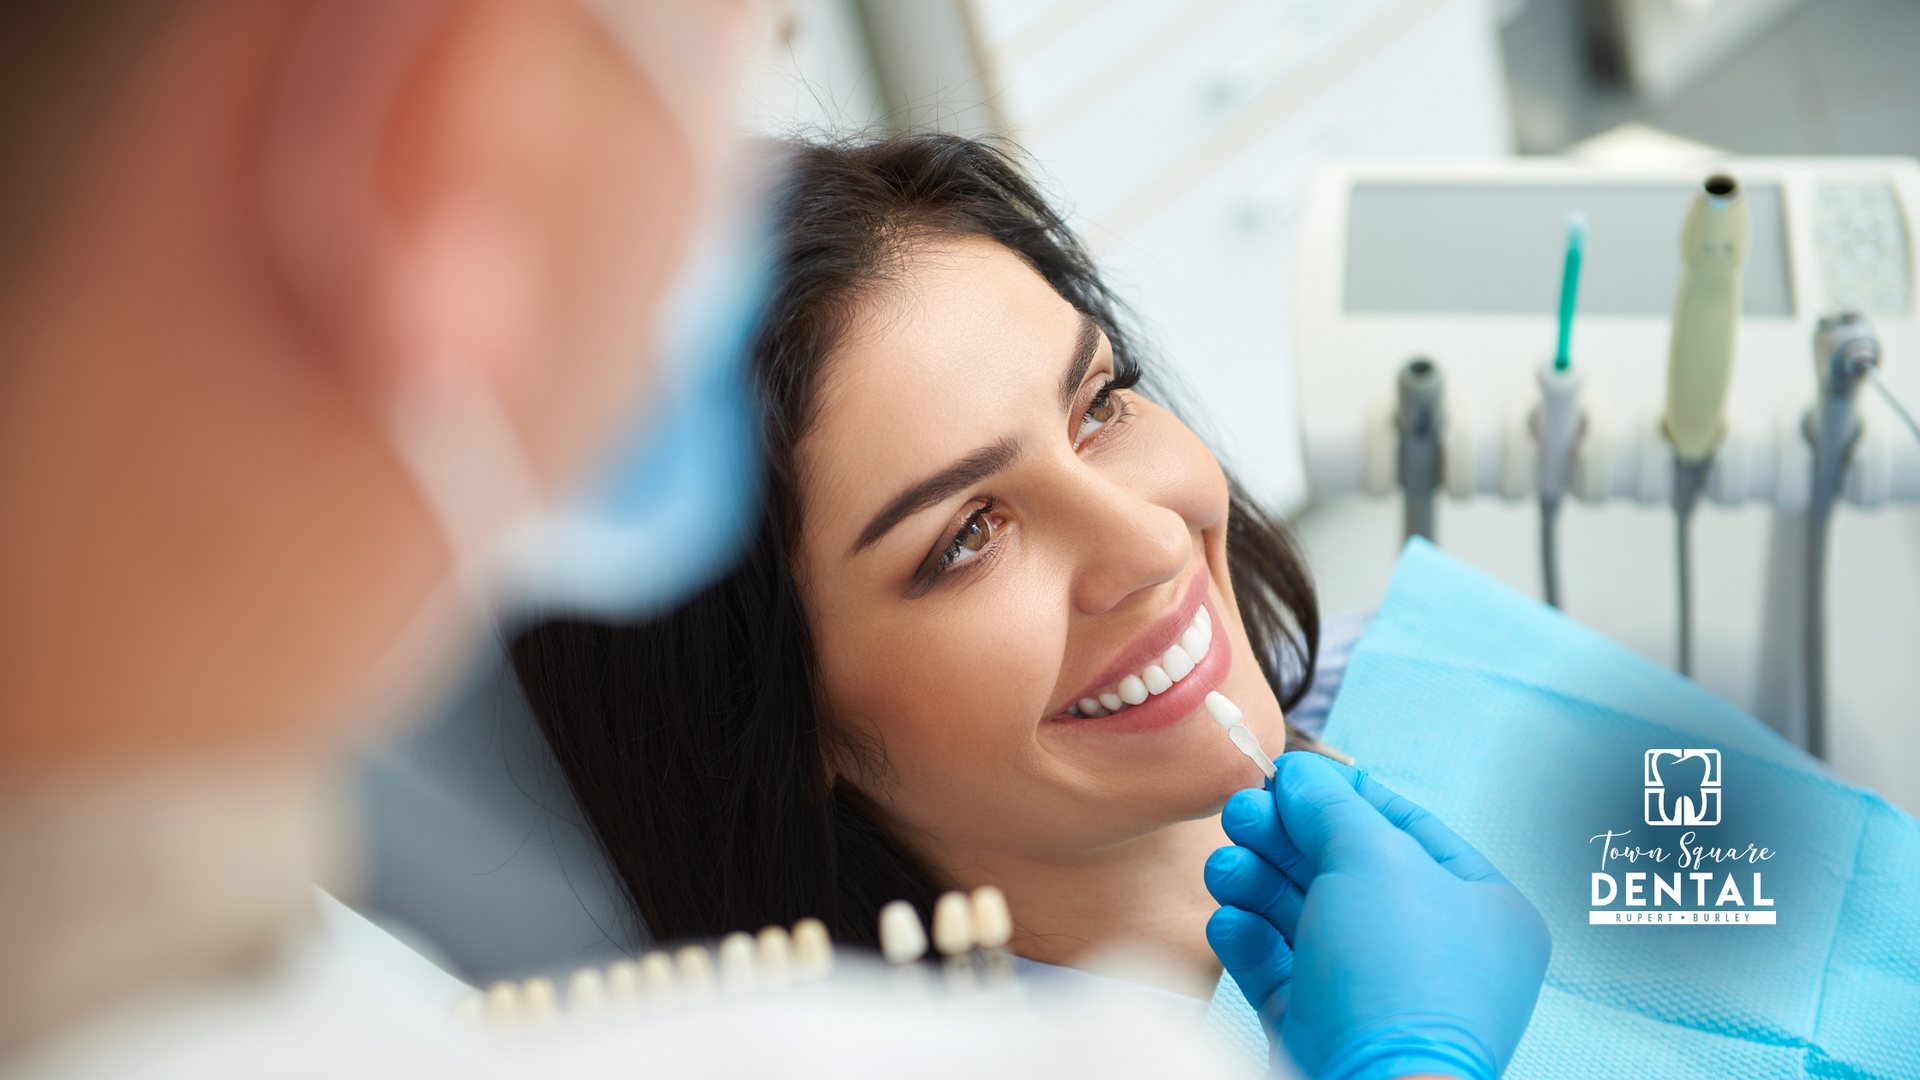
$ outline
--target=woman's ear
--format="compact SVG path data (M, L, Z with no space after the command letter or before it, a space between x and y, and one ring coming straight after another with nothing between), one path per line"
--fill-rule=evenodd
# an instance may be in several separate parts
M358 392L378 408L400 387L483 384L504 408L537 474L549 484L572 468L616 409L632 400L652 345L654 314L680 259L705 178L669 108L604 23L581 5L555 0L319 0L291 47L262 141L260 203L271 258L313 339Z

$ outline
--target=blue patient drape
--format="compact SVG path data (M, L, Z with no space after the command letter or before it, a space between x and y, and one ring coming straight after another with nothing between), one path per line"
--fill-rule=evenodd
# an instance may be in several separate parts
M1872 793L1839 782L1765 726L1706 691L1417 540L1408 546L1382 607L1355 649L1324 736L1393 788L1431 809L1489 857L1542 911L1554 936L1554 953L1534 1019L1507 1072L1509 1077L1920 1077L1920 824ZM1687 750L1714 751L1711 776L1695 754L1688 783L1713 785L1712 799L1690 790L1686 803L1697 825L1659 825L1681 801L1653 782L1682 774L1675 766ZM1604 905L1595 873L1609 874L1614 894ZM1649 751L1667 770L1648 772Z

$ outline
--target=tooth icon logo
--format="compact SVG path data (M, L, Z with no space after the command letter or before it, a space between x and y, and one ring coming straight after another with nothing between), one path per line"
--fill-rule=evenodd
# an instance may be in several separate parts
M1721 753L1716 749L1659 749L1648 749L1644 756L1645 818L1646 824L1661 826L1715 826L1721 822Z

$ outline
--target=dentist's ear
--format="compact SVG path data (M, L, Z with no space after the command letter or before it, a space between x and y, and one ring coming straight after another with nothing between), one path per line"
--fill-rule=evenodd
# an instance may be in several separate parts
M705 176L670 108L598 16L568 0L318 0L288 51L283 86L263 130L259 197L271 259L312 338L370 409L386 410L397 395L479 394L510 427L534 482L549 490L576 465L645 374L656 311L680 258ZM428 412L453 416L468 407L458 402L428 402Z

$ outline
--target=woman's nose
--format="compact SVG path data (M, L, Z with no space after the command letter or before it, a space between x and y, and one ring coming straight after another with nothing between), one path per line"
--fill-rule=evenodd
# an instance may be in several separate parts
M1144 499L1096 475L1072 486L1072 494L1058 505L1064 514L1057 533L1065 539L1072 562L1074 605L1082 613L1101 614L1118 607L1134 594L1179 578L1195 555L1192 533L1187 521L1175 510Z

